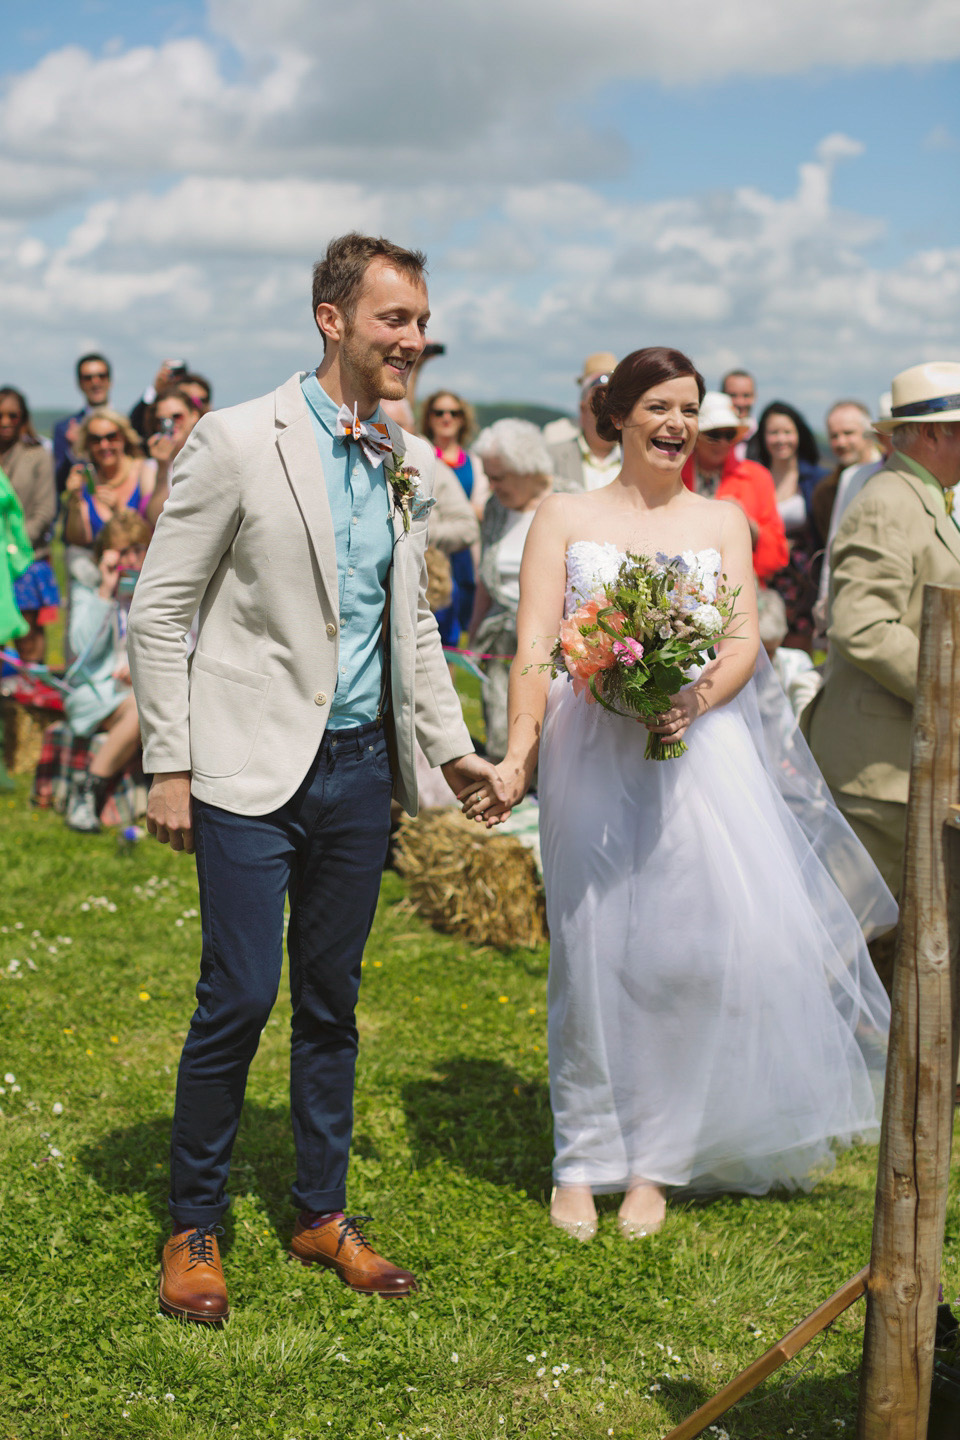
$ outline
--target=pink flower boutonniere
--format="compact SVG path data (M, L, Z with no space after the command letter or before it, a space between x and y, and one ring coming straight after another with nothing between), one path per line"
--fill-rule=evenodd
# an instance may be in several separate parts
M411 507L419 491L420 473L415 466L401 464L396 454L393 454L393 468L386 467L387 478L391 486L395 505L401 512L404 531L409 533L411 522Z

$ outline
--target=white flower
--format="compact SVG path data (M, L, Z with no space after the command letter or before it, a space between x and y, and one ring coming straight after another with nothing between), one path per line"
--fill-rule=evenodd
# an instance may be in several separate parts
M545 1367L542 1366L537 1369L536 1374L536 1378L541 1378L546 1374Z
M451 1362L455 1364L459 1363L459 1356L458 1352L452 1352L451 1357Z
M526 1359L527 1363L534 1363L536 1358L534 1354L527 1354Z
M62 1103L58 1101L53 1104L52 1109L52 1113L57 1116L61 1115L63 1112L63 1107Z
M165 1402L169 1403L173 1403L175 1400L175 1396L172 1392L167 1392L164 1396Z
M6 1072L4 1076L4 1080L6 1084L11 1084L15 1083L16 1078L14 1073L10 1072Z
M553 1375L557 1376L562 1373L561 1366L555 1365L552 1369Z
M723 618L717 607L711 604L699 604L692 613L691 622L701 635L707 636L719 634L723 628Z

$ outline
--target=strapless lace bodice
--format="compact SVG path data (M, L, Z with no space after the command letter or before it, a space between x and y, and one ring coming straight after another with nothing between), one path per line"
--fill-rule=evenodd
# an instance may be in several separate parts
M566 548L566 568L565 615L569 615L601 586L613 580L627 554L611 542L575 541ZM681 560L694 573L711 599L716 596L722 558L719 551L714 548L687 550L676 556L656 556L665 563Z

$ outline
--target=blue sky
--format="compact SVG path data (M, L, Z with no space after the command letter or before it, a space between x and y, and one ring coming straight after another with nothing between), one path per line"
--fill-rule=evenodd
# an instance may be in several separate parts
M587 351L665 341L688 348L712 382L726 365L744 363L757 371L761 396L792 398L816 421L833 395L854 392L872 404L895 371L924 358L960 358L960 22L952 0L798 0L788 11L759 0L677 0L668 12L651 0L486 0L421 0L402 11L383 0L347 8L322 0L210 0L206 3L55 2L6 28L0 98L0 372L39 405L72 403L72 358L90 345L111 354L120 402L132 401L165 353L183 354L213 378L223 404L269 388L317 358L307 299L310 265L330 236L354 225L428 249L436 335L449 349L428 375L482 400L505 396L572 404L572 379ZM391 59L384 76L369 59L378 48Z

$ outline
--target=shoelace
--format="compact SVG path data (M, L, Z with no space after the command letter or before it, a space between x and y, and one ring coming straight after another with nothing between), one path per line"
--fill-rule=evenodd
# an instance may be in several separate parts
M176 1248L178 1249L187 1248L189 1257L187 1267L191 1269L198 1264L212 1265L214 1261L214 1253L213 1242L215 1235L223 1234L223 1228L217 1225L194 1229Z
M374 1217L367 1215L356 1215L352 1216L345 1216L340 1223L340 1237L337 1248L337 1254L348 1239L355 1241L361 1248L373 1251L373 1247L367 1240L360 1228L361 1224L367 1224L372 1223Z

